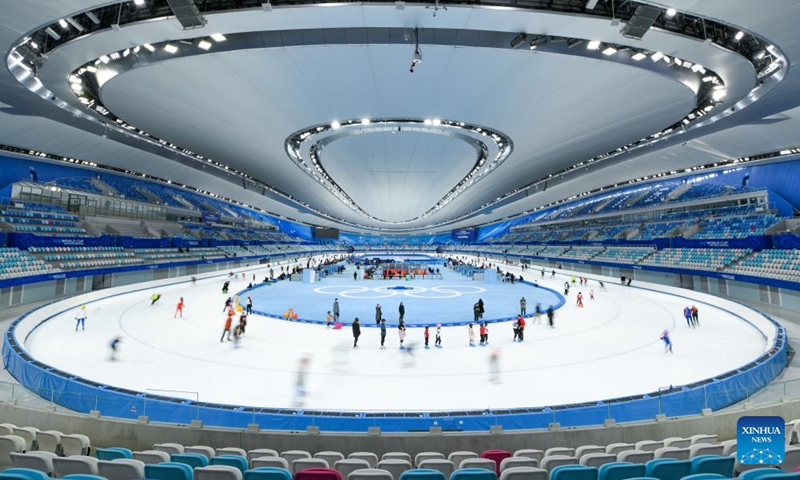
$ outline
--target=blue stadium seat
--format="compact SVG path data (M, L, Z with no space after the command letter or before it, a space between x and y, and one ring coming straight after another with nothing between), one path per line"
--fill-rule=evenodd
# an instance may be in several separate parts
M727 457L715 455L700 455L692 459L692 474L719 474L727 478L731 478L733 475L733 471L735 462L735 458L730 456Z
M657 478L661 480L679 480L691 474L692 464L690 460L665 459L657 459L647 462L646 467L646 476Z
M599 468L599 480L625 480L636 477L641 477L645 475L646 469L644 464L634 464L626 462L614 462L603 465Z
M413 470L408 470L402 473L399 480L446 480L444 474L436 470L428 469L411 469Z
M187 465L193 469L195 468L208 466L209 462L208 458L204 455L196 453L185 453L181 454L172 454L170 457L170 461Z
M145 478L152 480L193 480L193 471L191 467L183 463L169 462L164 462L159 464L151 464L145 465Z
M96 450L96 457L100 460L106 460L108 461L116 459L124 458L133 459L132 450L120 447L111 447L106 449L98 448Z
M258 468L244 471L244 480L292 480L292 476L289 470L275 467L258 467Z
M50 477L45 473L41 471L27 468L8 468L1 473L6 474L20 475L24 476L29 480L48 480Z
M742 480L753 480L765 478L765 480L775 480L775 477L780 476L782 480L790 480L788 474L783 474L778 468L760 468L746 471L740 474L738 478ZM792 480L798 477L794 476Z
M70 474L61 478L72 480L107 480L106 478L97 475L83 474Z
M554 468L550 473L550 480L598 480L598 469L595 467L589 467L581 465L563 465Z
M481 468L466 468L462 469L458 469L451 475L450 480L497 480L497 476L496 472Z
M720 474L714 473L700 473L698 474L693 474L685 477L681 480L717 480L727 478L731 478Z
M236 455L222 455L210 458L210 465L225 465L234 467L239 469L243 474L248 468L248 464L246 458Z

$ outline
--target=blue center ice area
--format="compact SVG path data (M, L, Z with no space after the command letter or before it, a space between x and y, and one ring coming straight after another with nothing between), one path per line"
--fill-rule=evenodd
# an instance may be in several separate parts
M525 297L527 304L527 317L533 316L538 303L544 312L551 304L555 309L564 304L563 296L551 289L532 285L534 278L525 279L525 283L496 282L490 283L474 280L440 264L429 265L440 270L442 278L430 279L390 280L354 278L355 265L347 265L344 274L329 275L313 284L287 280L268 285L260 284L248 291L240 292L241 303L248 296L252 297L254 312L280 319L290 308L296 313L299 321L324 323L327 311L333 311L334 300L338 298L341 322L348 325L357 317L363 327L376 326L376 305L380 304L382 315L388 326L397 326L399 319L399 306L401 301L405 308L404 321L408 327L444 325L463 325L474 321L473 305L481 299L484 303L483 321L492 322L507 321L520 313L520 298Z

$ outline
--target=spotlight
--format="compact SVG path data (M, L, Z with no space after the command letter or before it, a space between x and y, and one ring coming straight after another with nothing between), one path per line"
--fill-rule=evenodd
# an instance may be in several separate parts
M99 57L99 59L102 63L107 64L109 63L110 59L107 55L103 55Z
M437 126L441 124L441 120L439 119L433 119L432 122L433 125Z
M412 59L410 70L411 73L414 73L415 69L422 61L422 56L420 50L417 48L413 54Z
M676 9L672 8L668 8L666 11L666 17L669 18L670 18L674 17L677 13Z
M69 24L67 23L65 19L60 19L59 22L58 22L61 27L66 30L67 29Z
M609 46L604 51L603 49L602 54L607 56L617 53L617 49L613 47Z
M146 0L134 0L133 4L134 3L137 6L144 6L146 2L144 1Z
M331 123L331 128L335 130L340 128L341 126L340 122L339 122L335 120Z
M95 73L97 72L97 68L96 67L92 65L88 65L86 68L87 71L91 73Z
M61 36L52 29L53 28L47 27L45 30L46 33L55 40L57 41L61 39Z
M150 52L154 52L155 51L155 47L154 47L150 44L149 43L145 43L144 45L143 43L143 47L150 51Z
M432 120L430 119L425 119L423 123L425 124L423 125L428 125L428 126L432 125Z
M530 44L530 50L534 50L539 46L544 44L548 41L546 36L538 36L530 41L529 46Z
M166 51L168 53L173 54L177 52L178 51L178 47L172 44L168 44L164 46L164 51Z
M215 33L210 36L215 42L221 42L226 40L226 38L223 34L219 33Z
M700 64L694 64L691 68L692 71L696 73L697 72L703 69L702 65Z
M660 52L656 52L652 55L651 56L651 60L654 62L656 62L663 58L665 56Z
M206 40L201 40L198 44L198 48L202 49L203 50L208 50L211 48L212 44L212 43Z
M361 124L364 125L369 125L370 123L370 119L368 118L365 118L361 119Z
M639 61L645 58L646 56L646 55L640 52L639 52L630 57L635 61Z
M744 32L740 31L734 36L735 41L738 41L742 39L744 35Z
M596 40L595 40L588 42L587 49L590 50L598 50L600 46L601 42Z
M520 33L511 41L510 46L513 50L514 49L518 47L524 43L527 38L527 34L525 33Z

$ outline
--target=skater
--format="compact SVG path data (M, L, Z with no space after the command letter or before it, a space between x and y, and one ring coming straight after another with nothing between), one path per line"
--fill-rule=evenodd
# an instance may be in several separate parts
M534 324L535 324L539 325L541 321L541 316L543 312L541 308L541 304L539 303L538 302L535 308L534 319Z
M248 314L244 313L242 314L241 314L239 319L239 323L236 327L240 328L240 334L244 336L247 322L247 315Z
M358 275L357 271L354 271L353 274L354 281L357 281L357 275Z
M520 314L523 316L527 315L526 314L526 308L527 302L524 296L520 299Z
M155 293L151 295L151 306L155 304L161 297L161 296L159 293Z
M305 384L308 368L310 361L310 357L304 355L300 360L297 375L295 394L295 399L294 403L296 407L303 407L306 394Z
M695 327L699 327L699 313L697 307L694 305L692 305L691 310L691 316Z
M488 322L484 322L483 324L484 332L484 346L488 346L489 344L488 337L489 339L489 333Z
M478 304L479 306L480 319L483 319L483 316L485 312L484 304L483 300L479 298Z
M429 342L430 333L429 332L429 326L426 325L424 328L424 348L426 349L430 349Z
M569 283L565 281L564 288L564 295L568 295L569 294L569 290L570 288Z
M330 311L327 311L325 320L325 324L326 328L331 328L331 325L333 321L333 317Z
M552 305L547 309L547 315L550 328L554 328L554 309Z
M475 347L475 334L473 328L473 324L470 323L468 327L468 331L469 345L471 347Z
M244 328L242 324L241 323L235 327L233 331L233 347L236 349L240 348L240 343Z
M520 315L517 320L519 333L518 336L520 342L524 341L524 331L526 324L524 317Z
M400 341L400 349L405 351L404 340L406 336L406 327L404 321L400 321L398 327L398 333Z
M544 279L545 273L545 271L543 267L541 270L541 278Z
M479 322L481 314L480 311L480 305L476 302L473 307L474 319L475 322Z
M340 314L338 298L335 298L333 305L333 310L334 322L338 322Z
M86 305L81 305L76 315L76 324L75 331L78 331L78 327L81 326L81 330L85 330L85 321L87 316L86 313Z
M694 328L694 321L693 321L691 308L687 305L683 310L683 315L687 322L687 324L690 328Z
M222 311L224 312L232 308L232 304L233 302L231 297L228 297L226 300Z
M577 299L576 306L582 308L583 308L583 299L582 294L580 291L577 295Z
M441 341L441 324L437 324L437 327L435 337L435 348L442 348Z
M515 320L512 325L513 337L512 341L516 343L519 337L519 326L518 321Z
M607 291L605 287L604 282L600 281L598 281L600 287L603 291Z
M589 292L590 297L590 301L594 301L595 297L594 299L594 294L593 289L590 289L590 294Z
M576 277L574 276L571 277L571 282L573 286L576 284Z
M673 353L672 347L672 343L669 337L669 332L665 329L662 334L660 338L660 339L664 341L665 347L665 353L670 352L668 353Z
M398 308L399 314L399 320L404 320L405 308L403 302L401 301Z
M485 342L486 334L485 324L481 323L479 327L479 346L484 346Z
M118 346L122 340L122 335L116 335L112 340L109 345L110 349L110 354L109 361L117 361Z
M247 298L246 305L246 312L248 315L252 314L252 306L253 304L252 299L249 295Z
M553 279L554 278L556 273L555 270L553 270L551 271L551 275L550 279Z
M375 318L376 324L380 324L380 321L382 317L382 313L380 304L377 304L375 310Z
M381 319L380 329L380 333L381 343L380 345L381 349L385 349L386 327L386 321L385 319Z
M222 344L227 332L228 341L231 341L231 329L234 312L231 308L228 312L223 332L220 341Z
M229 281L225 281L222 288L222 292L223 294L227 294L228 293L229 285Z
M184 305L184 301L183 297L180 297L180 299L176 306L176 310L173 318L177 318L177 316L179 313L181 318L184 316L182 316Z
M353 347L354 349L358 349L358 340L361 334L360 324L359 323L359 319L356 317L353 322L352 327L352 334L353 332L354 342Z
M495 347L491 350L489 358L490 382L495 383L499 383L499 360L500 352L499 348Z

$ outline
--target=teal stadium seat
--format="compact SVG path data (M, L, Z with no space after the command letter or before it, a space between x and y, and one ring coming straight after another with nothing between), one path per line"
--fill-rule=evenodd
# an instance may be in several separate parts
M222 465L231 466L239 469L243 473L248 470L248 464L246 458L236 455L223 455L219 456L216 456L210 459L210 465Z
M428 469L411 469L413 470L408 470L402 473L399 480L446 480L444 474L436 470Z
M646 471L645 464L635 464L624 462L614 462L603 465L599 468L599 480L626 480L632 478L645 476Z
M209 462L208 458L204 455L196 453L184 453L180 454L172 454L170 457L170 461L187 465L193 469L195 468L208 466Z
M107 480L106 478L97 475L83 474L70 474L61 478L72 480Z
M760 468L743 472L738 478L744 480L796 480L800 479L800 472L790 473L784 473L776 468Z
M730 456L706 455L696 456L691 460L692 464L692 474L709 474L714 473L719 474L727 478L732 478L735 462L735 458Z
M661 480L680 480L684 477L692 474L692 462L689 460L678 460L665 458L648 461L646 465L646 476L660 479Z
M111 447L106 449L98 448L96 450L96 456L99 460L103 460L110 461L116 459L124 458L131 459L133 458L132 452L130 449L119 447Z
M497 474L493 471L481 468L466 468L462 469L458 469L451 475L450 480L497 480Z
M12 473L8 473L4 472L0 472L0 480L28 480L29 478L24 475Z
M48 480L50 477L45 473L41 471L27 468L8 468L1 473L5 474L22 475L29 480Z
M149 464L145 466L145 478L152 480L193 480L193 471L191 467L183 463L171 462L164 462L157 464Z
M562 465L554 468L550 473L550 480L598 480L599 473L597 468L580 465Z
M288 469L274 467L259 467L244 472L244 480L292 480L292 476Z
M685 477L681 480L717 480L726 478L730 478L723 475L715 473L700 473L698 474L693 474Z

